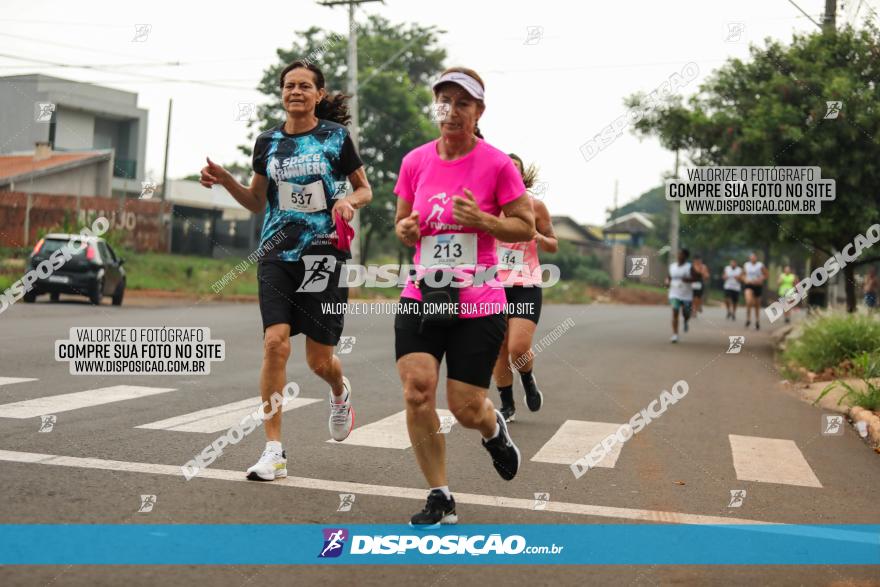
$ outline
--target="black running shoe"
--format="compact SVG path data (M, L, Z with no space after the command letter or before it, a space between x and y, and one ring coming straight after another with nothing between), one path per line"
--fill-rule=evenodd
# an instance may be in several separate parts
M527 378L523 378L522 383L524 388L526 403L530 411L535 412L539 410L542 406L543 400L543 396L537 385L536 380L533 373Z
M455 501L451 496L447 499L443 492L439 490L432 490L428 496L426 505L422 511L413 515L409 524L412 527L417 527L427 529L439 527L442 524L456 524L458 520L455 510Z
M760 330L760 323L758 322L756 322L755 327L756 330Z
M506 480L511 480L516 476L521 460L521 455L519 450L511 439L503 415L495 409L496 419L500 428L498 436L490 440L482 440L483 445L492 457L494 467L501 477Z
M512 389L511 392L507 394L503 392L501 394L501 401L502 405L500 409L500 412L506 422L511 422L515 420L515 403L512 396Z

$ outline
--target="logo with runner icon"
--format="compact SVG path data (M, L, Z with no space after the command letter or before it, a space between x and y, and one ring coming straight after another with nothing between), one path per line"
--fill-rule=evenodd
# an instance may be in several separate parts
M342 553L344 548L344 544L349 535L348 530L341 528L325 528L322 530L324 539L322 549L318 556L320 558L332 558L339 557Z
M729 336L729 346L726 352L728 354L739 354L744 346L745 341L745 337L741 335L735 336Z
M747 492L746 490L730 490L730 500L728 506L730 508L738 508L742 506L744 502Z
M330 255L303 255L302 258L305 269L305 274L297 292L320 292L325 291L332 275L336 267L336 258Z
M649 263L648 257L642 256L627 256L627 277L636 277L640 278L649 277Z
M843 416L838 414L822 414L822 427L821 431L822 435L833 435L837 436L842 435L844 431L843 422Z

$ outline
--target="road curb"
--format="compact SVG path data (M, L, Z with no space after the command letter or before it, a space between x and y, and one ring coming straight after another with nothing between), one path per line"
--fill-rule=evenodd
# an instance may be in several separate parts
M854 423L862 421L866 422L867 426L867 435L871 442L876 446L880 445L880 418L871 411L854 405L849 411L849 415L852 419Z

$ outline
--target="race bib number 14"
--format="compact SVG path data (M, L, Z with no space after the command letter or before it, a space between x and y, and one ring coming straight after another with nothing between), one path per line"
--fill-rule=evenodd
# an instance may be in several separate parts
M497 250L500 268L510 270L521 270L524 264L524 251L501 246L499 246Z

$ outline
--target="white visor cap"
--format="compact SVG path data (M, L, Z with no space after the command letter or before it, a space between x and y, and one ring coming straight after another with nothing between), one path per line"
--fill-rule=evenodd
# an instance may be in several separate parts
M484 100L484 90L477 80L467 74L459 72L450 72L443 75L433 84L432 88L435 92L440 85L444 83L455 83L461 87L477 100Z

